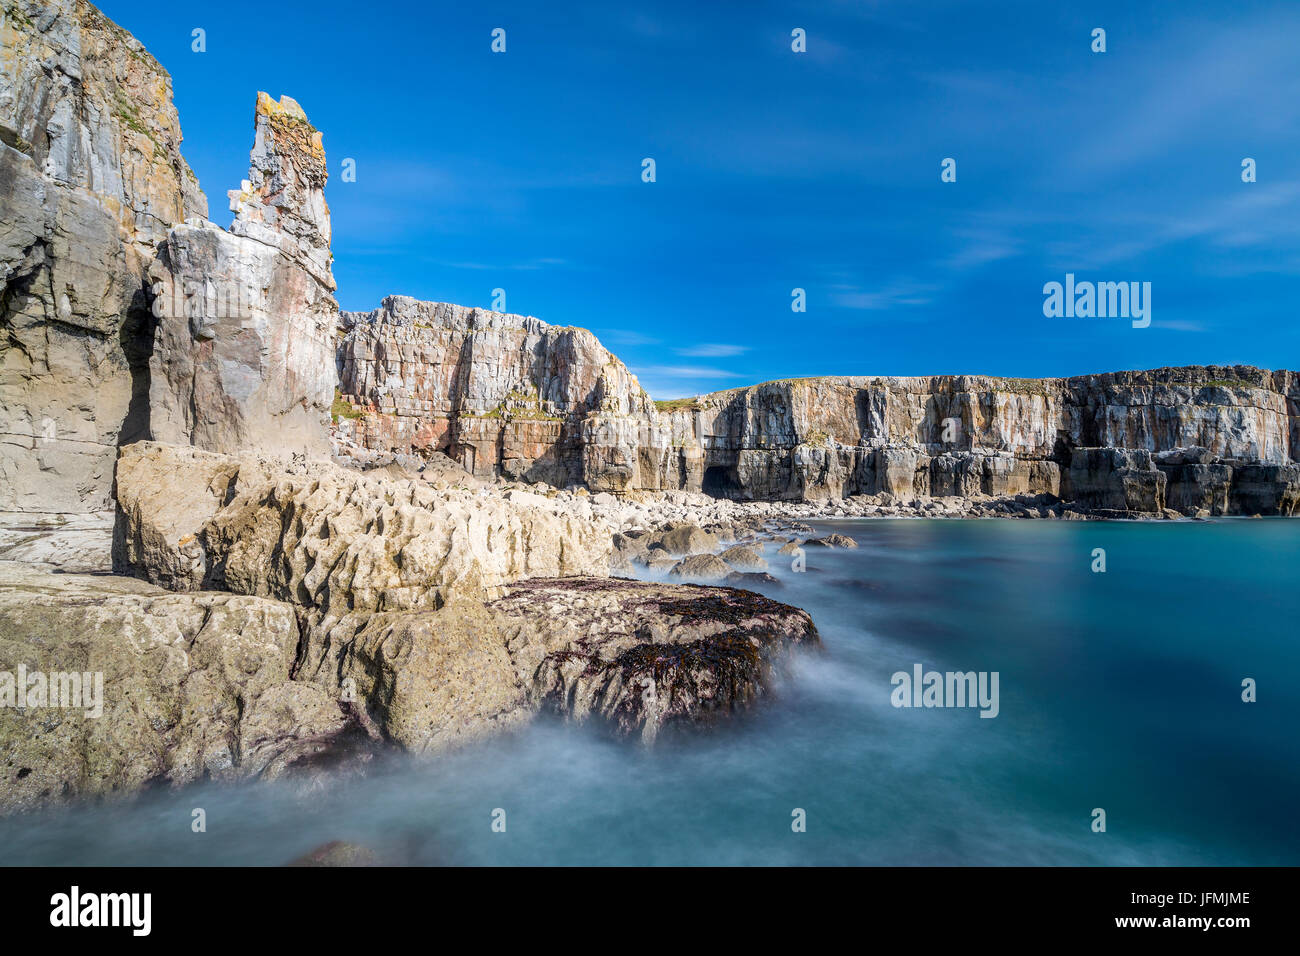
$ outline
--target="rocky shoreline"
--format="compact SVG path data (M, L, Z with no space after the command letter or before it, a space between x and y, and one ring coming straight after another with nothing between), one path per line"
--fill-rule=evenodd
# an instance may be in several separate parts
M118 466L112 574L102 572L94 547L62 553L36 543L67 531L28 528L14 547L33 560L0 562L0 813L84 799L130 796L152 786L306 776L318 782L323 761L387 749L431 756L522 727L544 710L650 744L667 725L702 723L742 709L766 695L787 650L819 645L818 633L807 613L746 590L611 577L617 537L589 495L564 499L476 481L455 467L412 474L393 467L363 472L323 460L241 459L181 446L142 442L123 447ZM96 713L55 701L54 684L68 675L103 680ZM740 534L677 524L658 543L685 553ZM107 527L96 529L107 554Z
M229 191L230 226L210 221L208 202L184 158L169 74L136 40L84 0L2 0L0 98L0 813L135 794L151 787L297 776L386 749L433 756L522 726L545 711L650 745L667 727L708 723L763 699L788 652L820 644L808 613L754 593L773 561L801 561L804 548L853 548L851 536L812 537L807 521L844 517L1084 519L1294 515L1300 510L1300 375L1238 366L1167 369L1043 381L965 376L795 379L658 404L590 332L521 316L392 296L371 312L340 312L334 294L324 139L292 97L256 96L248 178Z

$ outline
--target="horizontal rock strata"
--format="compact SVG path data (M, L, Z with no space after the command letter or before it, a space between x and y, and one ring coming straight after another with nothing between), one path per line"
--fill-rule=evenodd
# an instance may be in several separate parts
M1294 513L1300 415L1300 379L1296 374L1235 366L1175 368L1059 379L1021 380L966 376L902 379L892 378L792 380L709 395L669 414L679 432L688 420L706 447L698 488L725 497L815 500L861 494L990 497L1045 494L1118 512L1158 512L1166 506L1169 479L1195 484L1207 479L1184 464L1216 464L1228 490L1201 508L1201 495L1185 488L1174 499L1184 513ZM1266 468L1271 491L1261 495L1253 468ZM1239 479L1252 479L1255 490L1231 494Z
M622 490L634 464L621 458L621 446L592 439L624 421L649 420L655 407L629 371L586 330L551 326L534 318L392 296L371 313L343 312L338 357L341 393L350 405L334 421L336 440L363 450L420 454L442 451L479 477L505 476L560 486L585 482L594 490Z

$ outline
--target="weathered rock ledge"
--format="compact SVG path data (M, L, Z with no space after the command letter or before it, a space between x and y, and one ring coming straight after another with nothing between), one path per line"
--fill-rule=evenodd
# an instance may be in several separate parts
M784 649L818 642L808 614L745 591L609 579L612 532L592 511L542 496L349 470L324 461L271 462L143 441L122 449L117 476L116 569L136 577L61 573L49 563L0 563L0 813L82 798L127 795L147 786L253 779L310 769L359 740L429 755L522 726L545 708L652 742L662 727L737 711L763 695ZM98 714L52 705L47 695L17 684L22 673L103 675Z
M652 742L665 725L695 723L741 709L768 692L775 666L789 647L817 645L818 636L807 613L745 591L585 577L520 581L491 603L456 597L438 609L359 612L317 623L289 602L210 591L172 593L133 578L63 574L0 560L0 672L102 674L102 715L48 706L32 697L30 708L0 707L0 813L89 798L123 797L153 785L177 786L202 780L231 782L303 772L369 736L372 747L395 746L413 753L434 754L522 726L544 709Z
M567 512L543 497L493 494L487 488L437 487L416 477L394 478L347 469L325 461L302 460L288 465L259 458L237 458L149 441L122 448L117 475L117 495L121 514L115 568L176 590L217 589L264 596L302 606L321 618L365 611L417 610L440 607L451 594L481 599L495 597L503 585L524 577L605 573L612 543L605 525Z
M133 578L62 573L16 562L0 562L0 812L32 809L77 798L129 794L152 784L178 785L205 780L230 781L278 775L298 762L321 754L344 734L348 724L339 702L320 688L289 679L299 644L299 629L292 607L262 598L210 592L175 594ZM76 677L76 706L57 706L51 701L58 679L53 674ZM94 674L102 674L97 716L90 716ZM15 685L21 669L38 682L21 689Z

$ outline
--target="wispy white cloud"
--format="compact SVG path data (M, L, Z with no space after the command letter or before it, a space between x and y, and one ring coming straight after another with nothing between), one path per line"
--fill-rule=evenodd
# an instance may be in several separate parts
M959 247L941 263L942 267L955 271L972 269L1021 254L1021 242L1003 231L987 229L953 229L951 235Z
M641 384L653 398L670 399L700 395L728 387L733 387L734 380L743 377L737 373L722 369L700 366L650 365L632 368Z
M639 375L644 374L649 376L675 378L730 379L739 377L738 373L722 369L698 366L675 366L655 365L634 369L635 373Z
M885 310L908 306L926 305L932 302L935 289L933 284L903 280L891 283L879 289L867 289L845 284L835 286L830 296L832 304L840 308L869 311Z
M1198 240L1224 248L1261 247L1269 251L1274 245L1292 247L1296 243L1294 223L1300 214L1300 181L1241 184L1237 193L1205 200L1194 208L1160 213L1127 209L1107 221L1108 228L1101 232L1054 244L1049 248L1055 259L1083 268L1129 261L1153 250L1177 243ZM1113 241L1114 234L1124 234L1125 240Z
M688 357L705 358L732 357L742 354L748 350L747 346L732 344L712 343L674 349L677 354Z
M1153 317L1152 327L1174 331L1187 332L1201 332L1206 331L1206 326L1202 322L1183 320L1163 320L1158 317Z
M440 261L435 264L445 268L475 271L535 271L547 268L554 268L568 265L564 259L554 258L540 258L533 260L514 263L460 262L452 262Z
M1151 51L1137 59L1124 84L1131 93L1118 103L1117 113L1097 135L1081 136L1064 163L1074 173L1113 173L1159 157L1176 158L1180 145L1203 141L1206 123L1235 115L1247 115L1280 129L1300 117L1300 101L1296 101L1295 42L1300 19L1292 12L1266 18L1259 17L1208 24L1200 21L1154 45Z

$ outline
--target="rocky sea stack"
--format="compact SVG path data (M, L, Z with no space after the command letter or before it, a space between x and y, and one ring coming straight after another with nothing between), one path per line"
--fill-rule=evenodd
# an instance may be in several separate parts
M150 785L281 776L343 751L389 748L432 754L520 726L546 710L649 743L669 724L697 725L741 709L767 694L784 653L820 641L808 613L732 585L764 583L771 554L801 554L803 544L853 548L843 534L809 541L806 516L911 514L1090 518L1294 514L1300 509L1300 375L1245 367L1193 367L1033 381L973 376L785 380L658 405L590 332L525 317L392 295L371 312L340 312L335 298L324 140L294 99L257 94L248 177L228 192L231 222L218 226L185 159L169 75L139 43L83 0L7 1L0 37L0 704L0 811L137 791Z

